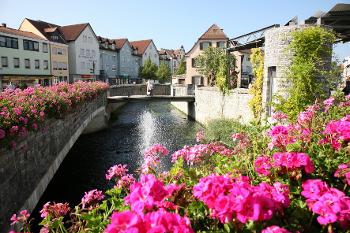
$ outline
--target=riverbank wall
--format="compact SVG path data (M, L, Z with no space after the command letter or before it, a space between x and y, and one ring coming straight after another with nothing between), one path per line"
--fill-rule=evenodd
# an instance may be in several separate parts
M194 94L196 99L194 103L176 102L170 103L189 117L204 125L208 123L211 120L223 118L236 120L242 123L248 123L254 119L253 114L249 107L248 103L252 96L248 93L248 89L238 88L232 90L228 93L224 95L215 87L197 87L178 85L173 85L171 88L172 95L177 96Z
M25 209L32 211L65 157L78 138L90 122L98 115L105 112L105 107L107 103L106 92L94 99L76 107L73 111L61 118L51 118L46 120L37 132L29 132L25 138L16 141L16 147L12 149L5 147L0 147L0 232L7 232L10 225L10 219L11 215Z

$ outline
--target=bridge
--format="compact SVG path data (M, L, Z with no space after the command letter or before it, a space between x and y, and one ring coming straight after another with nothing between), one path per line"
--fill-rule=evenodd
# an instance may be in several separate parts
M115 103L128 102L147 101L162 101L181 102L195 102L195 98L193 95L181 96L160 95L151 96L143 95L133 95L131 96L111 96L106 99L108 99L108 103Z

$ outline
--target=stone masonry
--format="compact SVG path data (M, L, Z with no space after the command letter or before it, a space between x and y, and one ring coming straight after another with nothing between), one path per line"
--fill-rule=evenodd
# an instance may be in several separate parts
M15 149L0 148L0 232L7 232L10 223L9 220L12 214L24 209L33 210L36 204L66 155L69 151L84 129L95 116L104 111L107 103L105 92L95 99L80 106L76 107L73 111L62 118L46 120L37 132L30 132L27 137L17 142L17 145Z

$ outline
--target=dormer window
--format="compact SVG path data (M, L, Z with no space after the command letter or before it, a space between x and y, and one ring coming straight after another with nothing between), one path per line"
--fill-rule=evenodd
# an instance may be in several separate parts
M221 42L217 42L216 45L218 48L226 48L227 46L226 47L226 42L224 41L219 41Z

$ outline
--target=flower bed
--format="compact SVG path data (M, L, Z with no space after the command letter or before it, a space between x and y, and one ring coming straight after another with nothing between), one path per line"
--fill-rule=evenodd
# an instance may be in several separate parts
M77 82L73 84L63 83L49 87L31 87L24 90L19 89L13 90L6 90L0 93L0 145L9 145L14 146L15 139L19 137L25 137L29 131L36 131L41 123L47 118L59 118L71 110L76 106L92 99L93 99L108 88L107 84L100 82Z
M126 165L115 165L107 171L106 179L114 183L115 187L103 193L97 190L86 192L81 204L73 208L67 203L46 203L42 211L42 232L104 232L108 233L147 232L253 232L274 233L303 232L349 232L350 228L350 150L350 97L338 95L322 103L316 103L300 113L296 122L289 122L286 115L280 113L274 114L275 122L264 131L257 127L253 130L242 132L231 132L233 145L228 146L218 142L206 141L206 134L200 131L197 135L198 145L187 146L171 155L174 164L169 172L159 173L160 156L168 156L168 150L161 145L157 144L146 150L139 180L135 180L128 170ZM23 224L23 232L30 232L29 214L25 211L11 218L13 223L19 222Z

